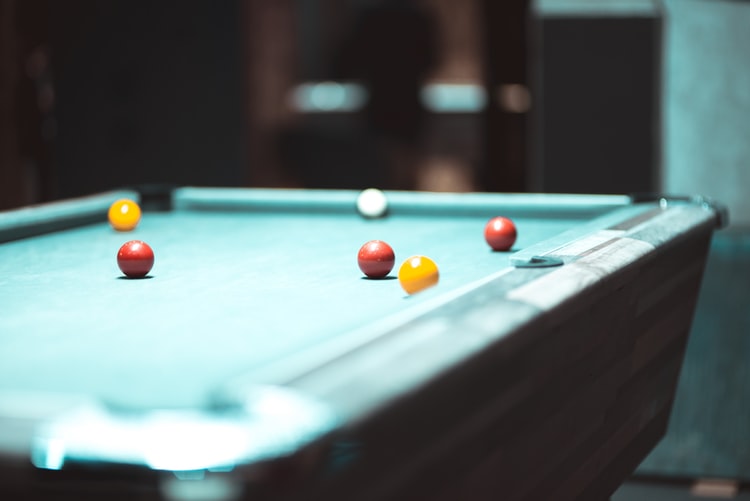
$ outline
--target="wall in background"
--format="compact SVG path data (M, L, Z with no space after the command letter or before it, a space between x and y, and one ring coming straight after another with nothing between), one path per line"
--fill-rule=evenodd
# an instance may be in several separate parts
M651 193L657 191L661 143L660 100L662 29L662 14L658 0L534 0L531 11L532 45L530 69L533 100L531 137L531 161L526 165L530 191L578 193Z
M240 185L244 180L244 152L239 1L215 2L208 0L168 0L152 3L131 2L123 0L50 2L52 58L56 90L55 110L57 126L55 145L58 197L71 197L124 186L166 183L180 185Z
M666 13L664 67L664 157L662 178L664 191L676 193L698 193L714 197L729 206L731 224L744 226L750 225L750 198L747 191L750 186L750 28L750 3L745 1L713 0L663 0Z

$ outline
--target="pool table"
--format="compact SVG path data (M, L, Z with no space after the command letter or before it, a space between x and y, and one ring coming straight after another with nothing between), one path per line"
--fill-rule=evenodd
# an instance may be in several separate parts
M437 500L542 500L607 499L665 432L712 233L726 223L726 211L711 199L650 196L386 192L390 207L384 218L368 219L356 213L356 191L180 187L117 191L0 213L0 499ZM400 263L411 255L429 255L441 270L438 285L412 295L406 294L395 277ZM366 279L357 267L357 249L371 238L387 241L396 251L396 269L385 279ZM156 255L154 267L145 279L127 279L115 263L118 247L132 238L148 242ZM105 220L109 204L123 196L139 200L145 213L135 231L114 231ZM482 237L485 223L498 214L514 219L519 238L509 252L492 251Z

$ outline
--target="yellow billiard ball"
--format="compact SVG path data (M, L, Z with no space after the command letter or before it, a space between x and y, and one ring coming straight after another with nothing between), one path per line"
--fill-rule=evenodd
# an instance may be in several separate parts
M433 286L437 284L439 280L439 271L437 266L433 260L425 256L412 256L405 260L400 267L398 274L399 281L403 289L409 294L413 294Z
M141 215L141 210L137 203L128 199L121 199L114 202L110 207L108 213L108 219L112 227L118 231L130 231L134 229L140 221Z

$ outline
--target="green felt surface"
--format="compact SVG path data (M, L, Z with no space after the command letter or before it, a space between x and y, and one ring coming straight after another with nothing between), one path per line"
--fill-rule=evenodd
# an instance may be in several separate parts
M492 253L482 239L483 219L409 217L363 222L359 217L231 214L227 213L149 213L135 233L115 233L104 223L0 245L2 318L0 325L0 388L95 394L107 402L131 406L199 406L222 381L256 366L270 363L292 351L302 350L407 309L507 267L508 253ZM370 280L363 278L355 262L359 245L374 237L390 242L397 254L397 265L411 254L427 254L439 264L442 278L438 287L407 298L396 279ZM155 249L156 261L149 279L124 280L117 267L115 255L122 242L135 238L147 241ZM571 220L520 221L519 248L569 228Z
M260 204L247 209L245 192L188 191L184 201L177 193L176 211L147 213L134 233L117 233L103 222L0 244L0 391L48 392L87 395L118 408L130 409L199 407L208 404L214 394L235 377L265 383L273 368L308 352L327 357L411 317L508 268L510 253L492 252L482 238L489 206L500 210L507 197L465 196L417 197L394 193L391 218L365 221L352 210L340 210L353 202L354 193L324 194L291 192L294 210L286 212L276 193L267 200L265 191L251 197ZM511 198L512 206L526 208L514 217L520 234L513 251L544 247L547 239L555 245L608 219L591 224L592 217L617 207L627 211L620 199ZM428 255L440 266L440 285L408 297L395 279L400 262L414 254ZM394 247L398 263L388 280L365 279L356 264L357 249L369 239L383 239ZM116 253L122 242L138 238L152 245L157 260L148 279L126 280L117 268ZM236 197L239 206L212 205L217 195L219 200ZM340 206L304 214L306 200L312 210L332 204ZM202 210L191 210L196 199Z

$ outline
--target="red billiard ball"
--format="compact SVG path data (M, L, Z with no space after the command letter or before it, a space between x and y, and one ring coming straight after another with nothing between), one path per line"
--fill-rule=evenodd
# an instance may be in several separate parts
M154 253L150 246L144 242L139 240L133 240L127 242L120 247L117 256L117 262L120 269L128 278L141 278L146 276L152 268L154 263Z
M488 221L485 227L484 232L485 239L491 248L496 251L505 251L510 250L517 238L517 230L513 221L508 218L499 216L493 218Z
M365 243L360 249L358 253L358 264L361 271L369 278L383 278L387 276L393 268L395 261L395 254L390 245L385 242L378 240L373 240Z

